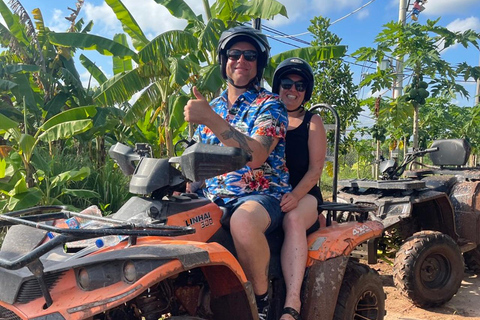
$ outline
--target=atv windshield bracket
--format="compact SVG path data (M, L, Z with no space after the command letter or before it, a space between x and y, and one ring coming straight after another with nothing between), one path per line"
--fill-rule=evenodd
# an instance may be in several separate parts
M44 274L43 270L44 270L43 264L38 260L40 259L35 259L35 260L28 264L27 267L30 270L37 280L40 288L45 299L46 305L48 307L50 307L53 303L53 301L48 289L47 285L45 281Z

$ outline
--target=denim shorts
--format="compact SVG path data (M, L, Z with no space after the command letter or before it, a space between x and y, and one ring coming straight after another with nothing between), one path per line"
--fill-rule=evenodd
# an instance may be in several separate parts
M232 200L225 204L222 198L218 198L214 201L217 205L226 209L226 221L230 218L236 210L238 208L244 203L248 201L253 201L258 203L262 205L266 210L269 215L270 219L270 224L265 232L266 235L279 228L282 226L283 214L281 210L280 203L281 202L274 197L269 195L255 194L257 195L252 195L240 197L236 199Z

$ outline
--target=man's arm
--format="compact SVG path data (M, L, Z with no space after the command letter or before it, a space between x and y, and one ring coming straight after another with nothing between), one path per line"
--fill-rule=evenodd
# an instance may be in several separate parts
M244 150L252 156L252 161L246 164L253 168L257 168L263 164L277 144L279 139L271 136L257 135L251 137L238 131L219 115L215 113L207 101L195 87L193 91L197 99L193 99L188 102L184 109L185 120L189 122L206 125L212 131L225 146L238 147Z

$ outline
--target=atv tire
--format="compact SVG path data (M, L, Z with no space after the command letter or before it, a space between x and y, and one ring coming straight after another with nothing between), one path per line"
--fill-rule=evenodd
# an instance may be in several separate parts
M439 306L450 300L457 292L461 284L464 273L464 265L462 255L458 246L450 236L436 231L422 231L415 234L406 240L396 255L394 265L394 283L401 293L412 301L416 306L423 307L432 307Z
M464 255L465 263L469 270L470 270L477 274L480 274L480 248L478 245L475 249L464 253Z
M345 320L343 319L354 320L361 319L380 320L384 319L385 311L385 301L386 297L381 280L377 272L366 265L350 260L347 265L343 281L340 290L334 314L334 320Z

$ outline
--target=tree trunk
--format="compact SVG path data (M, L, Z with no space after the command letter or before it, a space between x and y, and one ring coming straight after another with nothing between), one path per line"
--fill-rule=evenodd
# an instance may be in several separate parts
M378 180L379 175L379 171L380 155L380 146L381 142L378 140L377 139L376 146L376 158L374 174L374 180Z
M413 104L414 106L413 125L413 146L414 150L418 150L419 146L419 139L418 135L419 135L418 129L419 115L419 107L418 103L414 102Z
M105 140L103 136L99 136L96 138L97 146L97 166L98 168L102 167L105 163L106 158L105 145Z

